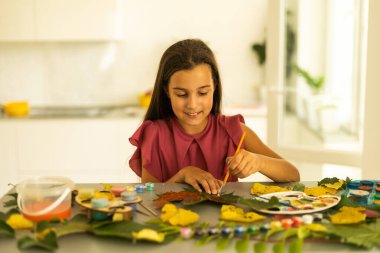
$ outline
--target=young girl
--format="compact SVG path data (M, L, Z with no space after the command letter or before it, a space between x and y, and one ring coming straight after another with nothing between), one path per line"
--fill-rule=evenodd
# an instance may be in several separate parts
M213 53L203 41L192 39L176 42L166 50L161 59L156 79L151 102L142 124L130 139L131 144L138 147L129 162L131 169L145 182L183 182L191 185L200 192L202 187L207 193L216 194L223 183L222 181L229 168L230 172L229 181L237 181L237 178L244 178L254 173L259 172L277 182L299 181L299 172L292 164L285 160L265 145L253 131L244 124L244 120L241 115L231 116L222 116L220 110L222 94L221 82L216 62ZM244 131L246 136L239 152L233 156Z

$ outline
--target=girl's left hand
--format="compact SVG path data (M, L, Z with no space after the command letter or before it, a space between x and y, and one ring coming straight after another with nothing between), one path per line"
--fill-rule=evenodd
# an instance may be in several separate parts
M260 155L253 153L243 149L241 149L236 156L228 157L226 158L226 162L229 167L230 171L231 174L236 176L239 178L244 178L249 176L254 173L258 172L260 167L259 168Z

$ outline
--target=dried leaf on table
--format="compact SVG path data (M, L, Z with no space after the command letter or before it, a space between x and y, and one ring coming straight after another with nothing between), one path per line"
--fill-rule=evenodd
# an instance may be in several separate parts
M222 220L230 221L245 222L253 222L258 220L265 219L266 217L253 212L246 212L246 214L242 208L239 208L232 205L223 205L221 209L220 218Z
M233 193L225 194L221 194L220 196L209 194L202 192L193 191L189 190L184 190L186 191L174 192L172 191L161 194L157 199L153 200L154 204L156 208L160 208L166 204L170 202L181 201L181 204L187 205L191 205L199 203L207 200L218 203L226 204L230 204L237 203L240 197L232 194Z
M308 195L311 196L316 196L329 195L333 195L337 193L336 189L326 187L322 186L314 186L316 187L305 188L304 192Z
M132 237L138 240L144 240L161 243L163 242L165 238L165 234L163 233L158 232L152 229L146 228L143 229L137 232L132 232Z
M343 206L345 207L340 208L338 213L335 214L330 216L331 222L334 224L351 224L358 223L364 221L365 221L366 216L364 212L362 212L366 209L362 207L349 207Z
M168 203L170 204L165 204L165 205L162 209L162 213L160 217L162 221L170 223L171 225L178 226L176 225L182 226L186 226L194 223L198 221L200 216L196 213L186 209L178 208L173 204Z
M259 183L254 183L250 191L251 194L260 195L267 194L271 193L288 191L289 189L290 188L283 187L266 185Z

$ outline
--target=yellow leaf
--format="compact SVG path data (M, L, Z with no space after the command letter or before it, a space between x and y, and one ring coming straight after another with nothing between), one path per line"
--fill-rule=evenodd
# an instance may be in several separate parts
M305 188L304 192L308 195L313 196L331 195L337 194L336 193L336 189L320 186L314 186L316 187Z
M366 216L362 211L366 209L362 207L349 207L345 206L341 208L340 208L338 213L335 214L330 216L331 222L334 224L352 224L360 222L365 220Z
M32 229L34 225L35 224L31 221L25 218L23 215L19 214L13 214L7 219L6 223L14 229Z
M164 233L160 233L154 230L145 228L137 232L132 232L132 235L135 239L140 240L146 240L160 243L164 241L165 237L165 235Z
M162 213L160 217L162 221L170 223L172 225L186 226L190 224L192 224L198 221L199 219L199 215L189 210L186 210L181 208L177 209L175 205L171 204L165 204L162 209Z
M327 230L326 227L323 226L323 225L316 223L311 223L313 224L303 225L302 228L310 229L309 230L318 232L321 231L325 231Z
M323 185L329 188L332 188L336 190L337 190L343 185L344 181L341 179L339 179L339 181L332 184L325 184Z
M290 190L287 188L276 186L270 186L264 185L260 183L254 183L250 191L252 195L253 194L260 195L272 193L277 192L282 192Z
M244 213L243 209L241 208L236 207L232 205L223 205L221 209L220 219L223 220L231 221L246 222L253 222L257 220L264 219L265 217L254 212L250 212Z

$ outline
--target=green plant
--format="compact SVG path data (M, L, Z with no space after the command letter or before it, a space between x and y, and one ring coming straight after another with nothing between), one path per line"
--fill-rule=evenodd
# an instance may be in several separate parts
M297 73L302 77L312 90L314 94L320 92L324 85L324 76L314 77L307 71L297 65L293 65L294 68Z
M259 65L264 65L266 58L266 43L265 41L262 43L256 43L252 45L252 49L256 54L259 60Z

